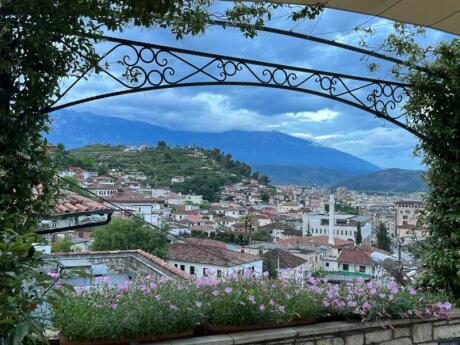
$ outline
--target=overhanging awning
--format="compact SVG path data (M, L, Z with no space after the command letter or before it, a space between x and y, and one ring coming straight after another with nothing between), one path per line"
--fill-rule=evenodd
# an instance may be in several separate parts
M392 20L412 24L414 24L458 35L460 35L460 0L290 0L286 1L280 0L268 1L269 2L289 3L294 4L308 5L322 3L325 7L335 9L381 17Z

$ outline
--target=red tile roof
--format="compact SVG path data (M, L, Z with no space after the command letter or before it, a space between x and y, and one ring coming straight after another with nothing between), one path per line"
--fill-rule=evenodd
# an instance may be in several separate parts
M264 260L264 262L269 261L273 262L277 267L279 263L279 269L295 268L307 262L307 260L301 258L288 252L281 249L274 249L269 251L262 255Z
M346 247L342 248L336 260L340 263L344 263L371 266L376 265L370 257L370 253L360 247L356 246L357 247Z
M186 242L191 243L196 245L214 247L218 248L227 249L227 244L224 242L211 239L190 237L185 239Z
M227 267L231 267L261 260L259 257L222 248L203 246L192 245L187 243L173 243L169 245L168 256L170 260L195 263L206 264Z
M55 208L58 214L62 214L80 212L89 212L101 210L112 210L106 206L102 204L85 197L79 195L73 192L65 191L61 193Z

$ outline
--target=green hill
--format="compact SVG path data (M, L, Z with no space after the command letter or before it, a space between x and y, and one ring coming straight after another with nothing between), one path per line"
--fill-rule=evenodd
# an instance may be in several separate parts
M260 176L256 173L253 174L249 165L232 159L231 155L225 154L218 149L210 150L200 148L170 147L161 141L156 147L148 148L142 151L128 150L126 146L98 145L90 145L68 151L63 150L63 146L59 146L54 155L54 159L59 169L64 169L71 166L80 167L89 170L98 171L100 175L109 173L112 168L122 172L137 171L143 172L147 177L145 183L154 186L170 186L173 191L185 193L194 193L203 195L204 199L211 201L218 200L221 187L227 184L238 182L251 177L259 178L262 183L268 183L267 176ZM170 179L175 176L187 177L184 182L172 184Z
M417 170L393 169L386 169L378 172L362 175L340 182L337 186L343 186L356 191L381 192L401 192L405 193L418 192L428 192L428 187L421 177L423 171Z

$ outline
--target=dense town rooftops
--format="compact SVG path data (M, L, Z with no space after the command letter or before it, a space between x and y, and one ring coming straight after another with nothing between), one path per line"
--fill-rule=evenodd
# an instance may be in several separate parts
M273 262L277 268L283 269L296 268L308 261L281 249L273 249L262 255L264 261L268 260Z
M227 267L232 267L261 260L259 257L244 253L233 251L228 249L206 246L193 245L186 243L173 243L169 245L168 256L169 260L188 262Z

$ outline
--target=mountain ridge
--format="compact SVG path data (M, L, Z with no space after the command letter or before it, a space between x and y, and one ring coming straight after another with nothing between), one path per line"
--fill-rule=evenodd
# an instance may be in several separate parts
M195 145L209 149L218 148L223 151L230 154L236 159L252 165L280 165L297 166L316 169L326 169L341 170L356 175L381 170L376 165L347 153L335 149L322 146L314 142L288 135L280 132L236 131L230 131L221 133L203 132L191 132L172 130L146 123L119 118L69 111L64 111L52 115L51 131L47 136L51 143L62 142L68 149L93 144L154 145L162 139L172 146L191 146Z

